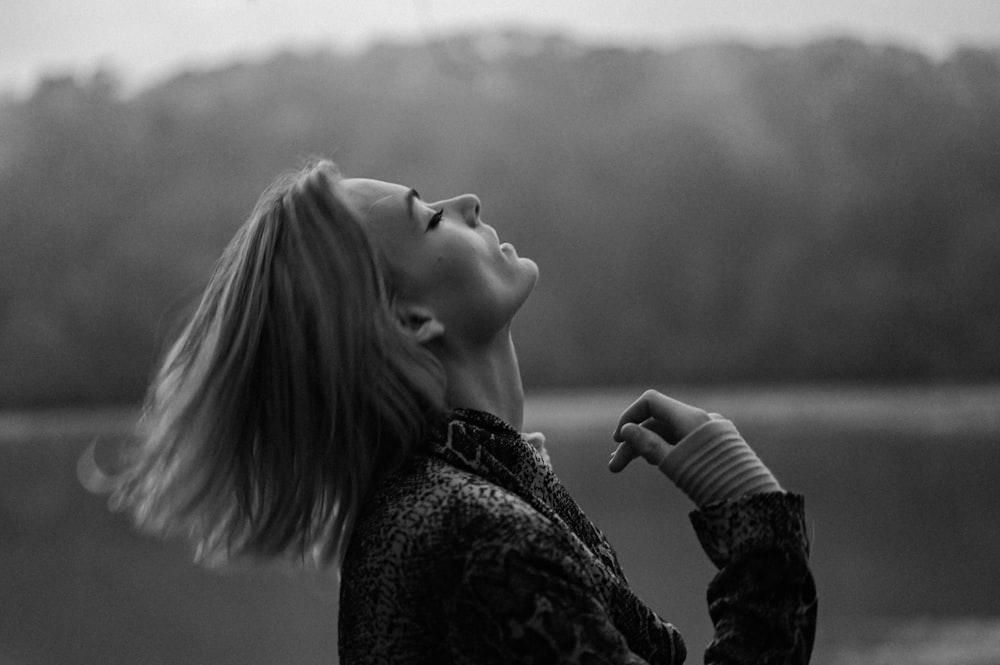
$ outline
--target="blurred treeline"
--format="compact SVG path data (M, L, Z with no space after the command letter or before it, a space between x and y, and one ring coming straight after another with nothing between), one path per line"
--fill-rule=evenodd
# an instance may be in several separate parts
M691 381L887 381L996 379L1000 366L1000 52L965 49L937 62L915 51L837 39L793 48L759 48L727 43L658 51L585 47L563 38L504 33L447 38L422 44L379 44L360 54L283 54L218 70L182 74L137 94L125 95L111 71L84 79L46 77L27 99L3 98L0 111L0 405L19 406L134 401L141 397L155 357L208 278L215 259L273 175L315 153L333 157L345 172L415 185L427 201L473 190L483 199L483 218L541 266L540 286L514 325L528 386Z

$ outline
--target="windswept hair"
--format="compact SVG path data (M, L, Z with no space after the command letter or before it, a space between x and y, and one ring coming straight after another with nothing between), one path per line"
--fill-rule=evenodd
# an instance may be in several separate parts
M378 477L402 462L418 444L430 423L443 411L445 384L443 369L432 354L401 332L389 305L383 267L364 227L337 193L338 170L331 161L317 161L296 172L283 174L266 190L221 257L195 313L169 349L147 395L135 443L126 451L125 468L112 490L111 505L130 512L141 528L159 534L184 533L196 543L196 559L213 566L239 556L286 558L340 567L360 507Z

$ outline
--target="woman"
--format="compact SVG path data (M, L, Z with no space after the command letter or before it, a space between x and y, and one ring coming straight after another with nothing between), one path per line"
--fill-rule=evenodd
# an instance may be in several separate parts
M523 392L509 324L537 281L538 269L480 220L480 201L471 194L427 204L414 189L373 180L343 179L329 160L279 178L267 191L224 253L195 315L169 351L148 396L139 439L113 494L118 505L131 511L141 526L159 533L182 531L195 540L201 560L217 564L237 556L309 558L341 571L340 663L681 663L686 650L676 630L643 605L630 590L612 549L565 491L549 468L540 436L521 436ZM657 466L697 503L693 524L710 558L721 569L707 592L717 635L705 656L712 663L806 663L812 648L816 594L809 571L801 497L785 493L728 421L649 390L625 410L612 436L619 444L609 466L616 473L638 456Z

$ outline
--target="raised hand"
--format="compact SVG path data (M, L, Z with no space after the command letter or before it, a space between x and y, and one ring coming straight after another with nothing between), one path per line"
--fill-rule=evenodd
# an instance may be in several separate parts
M703 410L676 400L654 390L647 390L622 413L613 434L614 440L620 443L609 463L609 469L616 473L622 470L635 458L642 457L650 464L659 465L673 446L701 425L710 420L710 415Z

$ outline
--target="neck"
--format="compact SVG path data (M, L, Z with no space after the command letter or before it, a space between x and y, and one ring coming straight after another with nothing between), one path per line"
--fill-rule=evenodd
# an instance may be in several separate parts
M523 423L523 388L515 349L508 327L486 344L472 349L439 348L435 352L445 368L448 384L447 400L450 407L473 409L492 413L520 431Z

